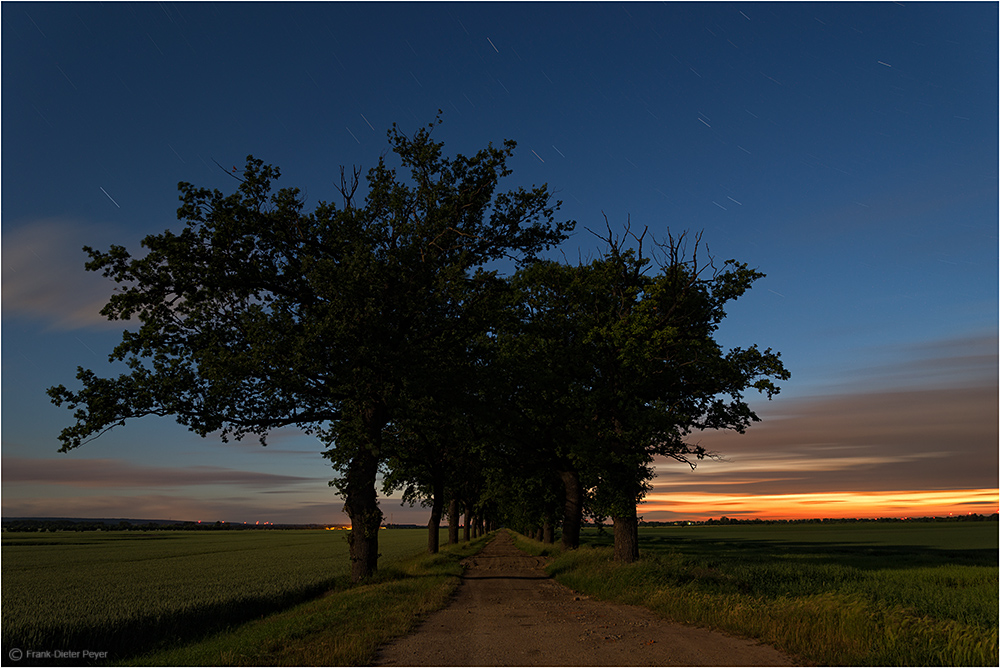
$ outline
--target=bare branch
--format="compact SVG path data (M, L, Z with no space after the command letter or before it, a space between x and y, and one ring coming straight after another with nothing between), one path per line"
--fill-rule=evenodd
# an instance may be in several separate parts
M352 176L349 182L345 173L345 166L340 166L340 185L336 187L344 199L344 209L350 209L354 208L353 202L355 194L359 186L361 171L360 167L352 166Z
M232 171L226 169L213 158L212 157L212 161L225 173L229 176L242 183L246 181L235 174L236 168L234 167Z

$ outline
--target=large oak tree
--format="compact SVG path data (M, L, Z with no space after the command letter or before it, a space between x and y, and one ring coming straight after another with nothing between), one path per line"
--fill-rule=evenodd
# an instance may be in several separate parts
M565 493L564 546L575 547L581 509L585 502L593 512L614 518L616 560L628 562L638 558L637 505L648 491L655 457L666 457L692 465L709 453L688 438L695 429L730 429L742 432L758 418L743 398L746 391L757 390L769 398L779 391L773 380L789 378L778 353L753 346L724 351L714 335L726 315L726 305L746 292L763 274L732 259L717 267L711 257L705 258L699 237L671 236L661 243L653 242L628 228L616 237L609 228L599 259L574 266L551 262L534 264L520 271L513 281L520 297L515 325L506 333L504 345L528 372L518 373L514 397L525 425L522 432L534 439L535 461L548 463L563 479Z
M49 388L54 403L74 409L75 423L60 432L63 452L129 420L149 415L170 416L202 436L217 432L224 438L257 435L263 444L268 431L292 424L320 437L340 478L335 482L354 526L349 538L353 580L362 579L377 568L380 513L375 485L377 472L399 444L387 428L413 405L449 383L441 376L457 366L440 362L467 350L462 314L476 299L476 282L490 283L482 267L505 257L524 262L561 241L574 224L553 220L557 208L545 186L497 192L498 181L511 173L507 165L516 143L507 140L501 149L491 145L472 156L445 157L431 136L434 123L409 137L392 126L389 143L410 178L404 181L382 159L367 174L364 201L358 196L359 174L340 180L341 205L321 201L308 213L298 188L271 190L280 170L249 156L237 191L228 195L181 182L180 231L147 236L142 242L145 253L136 257L117 244L105 253L88 247L88 269L112 278L120 286L101 312L111 320L139 319L138 331L126 331L109 359L126 363L129 372L106 379L89 370L78 368L79 389Z
M754 345L724 350L715 337L730 302L739 298L764 274L736 260L727 260L719 268L711 256L706 257L699 235L690 240L687 234L653 243L653 251L647 255L645 232L636 236L627 226L621 238L608 233L602 257L589 266L592 299L585 336L592 348L592 415L595 441L601 444L589 461L597 475L595 504L613 518L615 529L615 560L629 562L638 558L638 522L636 506L648 490L654 456L670 458L691 465L708 453L688 438L694 430L721 429L742 432L759 419L743 397L748 390L756 390L770 398L780 390L773 379L785 380L790 377L777 352Z

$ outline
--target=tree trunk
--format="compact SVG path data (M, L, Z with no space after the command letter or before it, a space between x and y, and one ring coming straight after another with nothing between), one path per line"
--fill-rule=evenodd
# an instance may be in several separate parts
M376 490L376 476L378 469L378 458L371 448L362 446L360 451L351 461L346 474L345 499L345 510L351 520L352 527L348 537L352 581L357 582L371 575L377 570L379 530L383 516L379 508Z
M563 521L562 544L563 549L575 549L579 547L580 528L582 521L582 489L580 484L579 475L576 471L564 471L559 474L564 485L565 493L565 501Z
M466 507L464 517L464 541L468 543L471 539L471 529L472 515L471 506L467 504Z
M457 498L452 498L449 503L449 533L448 544L457 544L459 540L459 525L460 521L459 512L459 503Z
M550 544L554 544L554 525L549 521L547 519L543 525L542 532L542 539L543 543Z
M428 552L435 555L439 550L439 545L440 525L444 502L443 501L443 485L435 483L434 486L431 515L428 524Z
M639 557L638 546L638 518L634 507L631 513L621 516L613 516L614 530L614 561L621 563L631 563L637 561Z

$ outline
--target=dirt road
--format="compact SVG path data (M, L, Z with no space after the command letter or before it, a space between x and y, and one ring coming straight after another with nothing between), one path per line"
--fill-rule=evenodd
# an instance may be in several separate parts
M544 558L528 556L516 548L507 532L501 532L478 555L471 557L454 600L448 607L429 616L413 634L381 647L375 665L390 666L781 666L797 665L793 659L767 646L715 632L666 622L645 609L597 601L582 597L548 577L543 570Z

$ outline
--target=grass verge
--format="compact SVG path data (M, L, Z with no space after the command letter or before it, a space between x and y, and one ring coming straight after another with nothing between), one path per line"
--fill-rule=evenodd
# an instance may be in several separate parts
M945 565L938 568L858 568L849 561L818 563L789 559L776 544L771 555L727 554L720 546L714 555L686 553L681 542L668 549L643 550L641 561L626 565L613 562L611 548L582 545L578 550L566 551L517 535L514 542L529 554L554 557L547 569L560 583L595 598L642 606L669 620L712 628L764 642L807 662L828 665L997 665L996 569ZM946 606L956 592L969 600L969 613L956 612ZM922 599L901 600L905 588L923 588ZM985 594L993 603L974 603Z
M426 615L445 606L458 585L463 568L461 560L478 552L492 538L492 534L466 543L443 546L437 555L425 554L380 570L368 582L337 591L278 613L271 614L216 634L199 642L130 659L126 665L163 665L184 666L323 665L344 666L371 665L379 646L392 639L406 634Z

